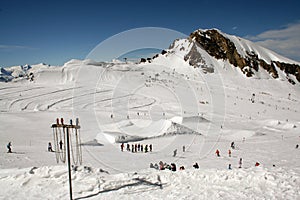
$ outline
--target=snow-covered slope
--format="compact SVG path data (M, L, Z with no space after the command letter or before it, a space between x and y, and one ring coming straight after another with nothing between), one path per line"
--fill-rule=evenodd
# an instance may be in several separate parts
M300 174L299 149L294 148L300 143L299 133L300 89L295 75L288 75L296 84L292 84L286 79L287 73L274 66L279 77L274 79L268 70L263 70L259 64L257 71L249 67L254 72L250 78L243 74L247 68L233 65L231 58L217 58L194 38L175 41L168 50L148 62L139 64L116 61L109 63L97 62L89 60L71 60L61 67L48 66L43 64L27 66L26 68L15 67L2 69L0 73L13 78L7 82L0 82L0 147L2 154L0 158L0 196L4 199L42 199L64 199L68 197L67 167L64 163L56 164L56 154L47 151L47 142L53 142L53 133L50 127L56 119L63 117L66 122L79 116L83 166L74 167L72 173L74 198L81 199L121 199L146 199L237 199L296 199L300 196L299 179ZM245 50L252 51L267 64L277 61L285 64L288 60L237 37L221 34L232 41L241 58L246 59ZM173 172L168 170L163 171L149 168L150 164L160 162L175 163L177 167L184 166L186 170ZM131 152L135 144L144 146L152 144L153 148L151 152ZM131 151L120 150L121 141L129 144ZM12 142L13 154L6 153L6 143ZM192 168L195 161L200 165L200 169ZM72 147L71 154L76 154L78 148ZM243 161L242 168L238 168L240 157ZM221 156L217 157L215 153L216 149L220 150ZM71 140L74 145L75 134L71 133ZM235 142L236 148L232 149L229 144ZM228 164L232 164L232 170L228 170ZM228 154L229 149L233 152L230 158ZM253 167L256 162L261 164L257 167Z

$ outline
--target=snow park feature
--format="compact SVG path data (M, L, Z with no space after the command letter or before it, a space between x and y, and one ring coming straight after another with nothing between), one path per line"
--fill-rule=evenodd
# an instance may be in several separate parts
M80 118L80 129L77 130L78 141L76 137L76 129L70 128L70 161L76 161L71 165L72 199L297 199L300 195L300 157L299 153L300 133L299 108L300 94L298 75L299 63L283 57L271 51L254 44L247 40L214 30L198 30L189 36L176 40L167 48L143 43L147 47L164 48L161 52L142 62L133 62L129 59L124 60L101 61L87 57L83 60L70 60L62 66L49 66L44 64L30 65L26 68L18 66L6 67L1 75L4 81L0 81L0 152L0 199L68 199L70 195L68 178L69 172L65 163L59 161L67 161L66 129L61 124L77 126L79 123L55 122L51 131L51 122L59 116L64 119ZM125 50L105 43L122 54L140 47L134 47ZM12 153L7 153L7 145L10 141L12 145ZM53 152L48 150L49 141L53 144ZM143 32L141 41L147 41L147 35ZM227 52L235 52L233 57ZM219 156L214 153L218 148ZM126 40L128 44L135 42Z

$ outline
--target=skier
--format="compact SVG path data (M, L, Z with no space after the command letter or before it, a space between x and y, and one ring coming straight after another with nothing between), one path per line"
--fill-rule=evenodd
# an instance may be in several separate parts
M217 148L216 152L215 152L218 157L220 157L220 153L218 149Z
M233 141L231 144L231 148L234 149L235 149L235 145Z
M152 152L152 144L150 144L149 147L149 151Z
M242 168L242 158L240 158L239 163L239 168Z
M183 152L185 152L185 146L183 146Z
M231 168L231 164L229 164L228 167L229 170L233 169Z
M48 144L48 150L49 152L53 152L52 145L50 141Z
M149 152L148 151L148 145L145 145L145 153Z
M259 161L258 163L257 161L255 164L256 167L260 165Z
M174 158L177 154L177 150L176 148L173 152L173 156Z
M229 157L231 157L231 150L229 148L228 153Z
M12 153L11 145L12 146L11 142L10 141L7 145L8 151L8 153Z
M299 147L298 143L295 148L298 149Z

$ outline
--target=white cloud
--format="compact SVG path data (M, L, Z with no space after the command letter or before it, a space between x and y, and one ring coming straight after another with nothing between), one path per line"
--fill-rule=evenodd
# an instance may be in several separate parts
M278 30L270 30L262 33L256 36L247 36L246 38L258 44L274 51L282 55L297 61L300 61L300 21L297 21L299 22L293 24L289 24L282 29Z

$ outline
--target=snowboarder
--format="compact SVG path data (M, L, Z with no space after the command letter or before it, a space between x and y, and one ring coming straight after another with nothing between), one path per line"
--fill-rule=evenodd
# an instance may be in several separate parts
M199 169L199 166L197 162L192 166L196 169Z
M11 142L10 141L7 145L8 151L8 153L12 153L11 145L12 146Z
M239 163L239 168L242 168L242 158L240 158Z
M48 150L49 152L53 152L52 145L50 141L48 144Z
M176 148L173 152L173 156L174 158L177 154L177 150Z
M231 150L229 148L228 153L229 157L231 157Z
M215 152L218 157L220 157L220 153L218 149L217 148L216 152Z

